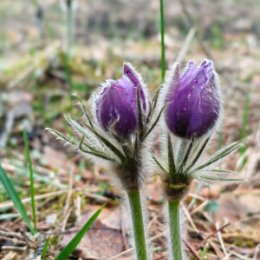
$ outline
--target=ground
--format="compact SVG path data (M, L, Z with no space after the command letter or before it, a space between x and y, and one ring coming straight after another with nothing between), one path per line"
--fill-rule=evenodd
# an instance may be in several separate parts
M78 1L78 6L75 10L75 34L72 55L68 65L65 54L66 48L66 37L63 12L60 7L60 1L48 0L41 5L36 1L20 1L13 5L7 0L1 0L0 8L0 163L11 178L31 217L29 177L24 155L23 128L28 132L35 180L38 229L41 235L36 238L30 237L27 228L1 185L0 190L0 259L30 259L40 251L48 236L51 241L46 259L53 259L93 213L105 203L105 208L73 254L73 259L133 259L126 215L123 194L111 184L111 179L104 168L67 149L44 130L47 126L65 133L71 132L62 115L69 114L74 118L81 117L76 105L77 101L71 98L71 91L76 92L88 107L92 91L106 79L121 77L123 61L130 61L143 76L152 93L161 83L160 58L159 1ZM221 167L235 172L245 180L238 183L202 183L194 181L183 203L183 221L187 227L184 238L187 252L191 259L219 260L247 259L256 260L260 258L260 144L260 50L259 3L255 1L208 1L204 3L195 1L165 1L166 32L165 37L167 65L171 64L177 60L183 65L190 59L199 62L206 57L213 60L220 77L224 103L223 123L213 139L208 154L225 145L239 140L243 141L241 149L220 163ZM168 259L165 235L165 222L163 215L164 201L159 177L150 177L144 188L143 195L148 201L147 210L149 234L154 259Z

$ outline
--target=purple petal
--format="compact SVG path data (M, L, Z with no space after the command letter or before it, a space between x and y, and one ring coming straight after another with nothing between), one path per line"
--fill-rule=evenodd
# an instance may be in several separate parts
M143 85L141 78L135 69L129 63L125 63L123 69L124 74L133 84L136 88L139 87L140 87L140 94L142 103L142 107L145 112L147 108L147 99L144 92Z
M219 99L217 85L213 71L213 62L205 60L199 68L192 62L189 63L179 81L175 82L176 86L173 91L169 93L166 100L169 104L166 110L165 117L167 125L172 132L177 136L184 138L200 137L214 127L219 116L220 110L220 101Z
M109 85L105 86L102 92L99 96L96 101L96 111L97 119L100 124L104 130L109 131L123 139L127 138L137 130L137 119L138 115L137 110L137 87L141 87L141 99L143 107L143 111L145 112L146 104L146 98L143 91L142 87L142 83L139 76L131 66L125 63L124 68L124 74L119 80L113 81L109 81Z

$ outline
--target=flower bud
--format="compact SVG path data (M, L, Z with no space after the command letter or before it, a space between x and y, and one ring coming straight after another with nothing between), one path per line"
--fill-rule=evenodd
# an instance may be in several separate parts
M145 113L147 110L147 98L144 91L144 85L139 75L135 70L130 64L124 64L124 73L122 77L118 80L108 80L103 86L103 90L99 95L96 100L96 113L97 119L99 123L103 129L110 132L121 139L126 139L132 134L136 132L138 127L138 105L137 101L138 93L137 91L140 87L140 93L141 107L143 118L145 118Z
M166 102L168 105L165 114L166 124L172 133L179 137L188 139L201 137L212 129L213 129L220 115L221 104L220 101L220 90L216 78L216 74L214 70L212 61L206 60L201 63L201 66L197 66L191 61L182 75L180 77L177 66L174 72L174 75L170 82L169 91L166 97Z

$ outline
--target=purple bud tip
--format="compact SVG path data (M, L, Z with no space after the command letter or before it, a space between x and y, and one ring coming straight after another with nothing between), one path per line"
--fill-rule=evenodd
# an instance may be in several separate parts
M204 135L214 127L219 117L220 113L221 103L220 104L219 88L215 78L215 74L213 64L213 62L209 60L204 60L200 66L196 66L194 62L190 61L182 75L179 78L177 69L174 73L173 79L170 84L169 91L166 98L166 102L168 103L165 114L166 123L171 132L177 136L183 138L198 138Z
M133 67L130 63L125 63L123 68L124 76L125 76L131 81L135 88L140 87L140 93L142 104L143 111L145 111L146 113L147 107L147 98L144 92L144 88L142 80L140 76Z
M110 80L106 82L101 93L96 100L96 113L97 119L99 123L103 129L110 132L115 135L121 139L126 139L132 134L136 132L138 123L138 114L137 91L138 87L140 87L140 93L142 109L144 115L147 108L147 100L143 88L143 84L141 79L139 75L130 64L125 64L123 69L124 73L122 77L117 80Z

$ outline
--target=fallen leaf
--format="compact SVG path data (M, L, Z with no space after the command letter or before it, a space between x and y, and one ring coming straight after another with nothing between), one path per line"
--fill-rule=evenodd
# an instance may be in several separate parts
M91 228L84 237L80 243L77 248L77 255L85 259L108 259L124 251L125 249L125 245L123 235L121 229L122 223L122 219L120 207L114 207L116 208L109 209L105 208L99 217ZM83 215L78 222L75 228L76 229L80 228L97 208L97 206L92 206L90 210ZM61 245L64 246L71 240L74 234L68 234L64 236Z

